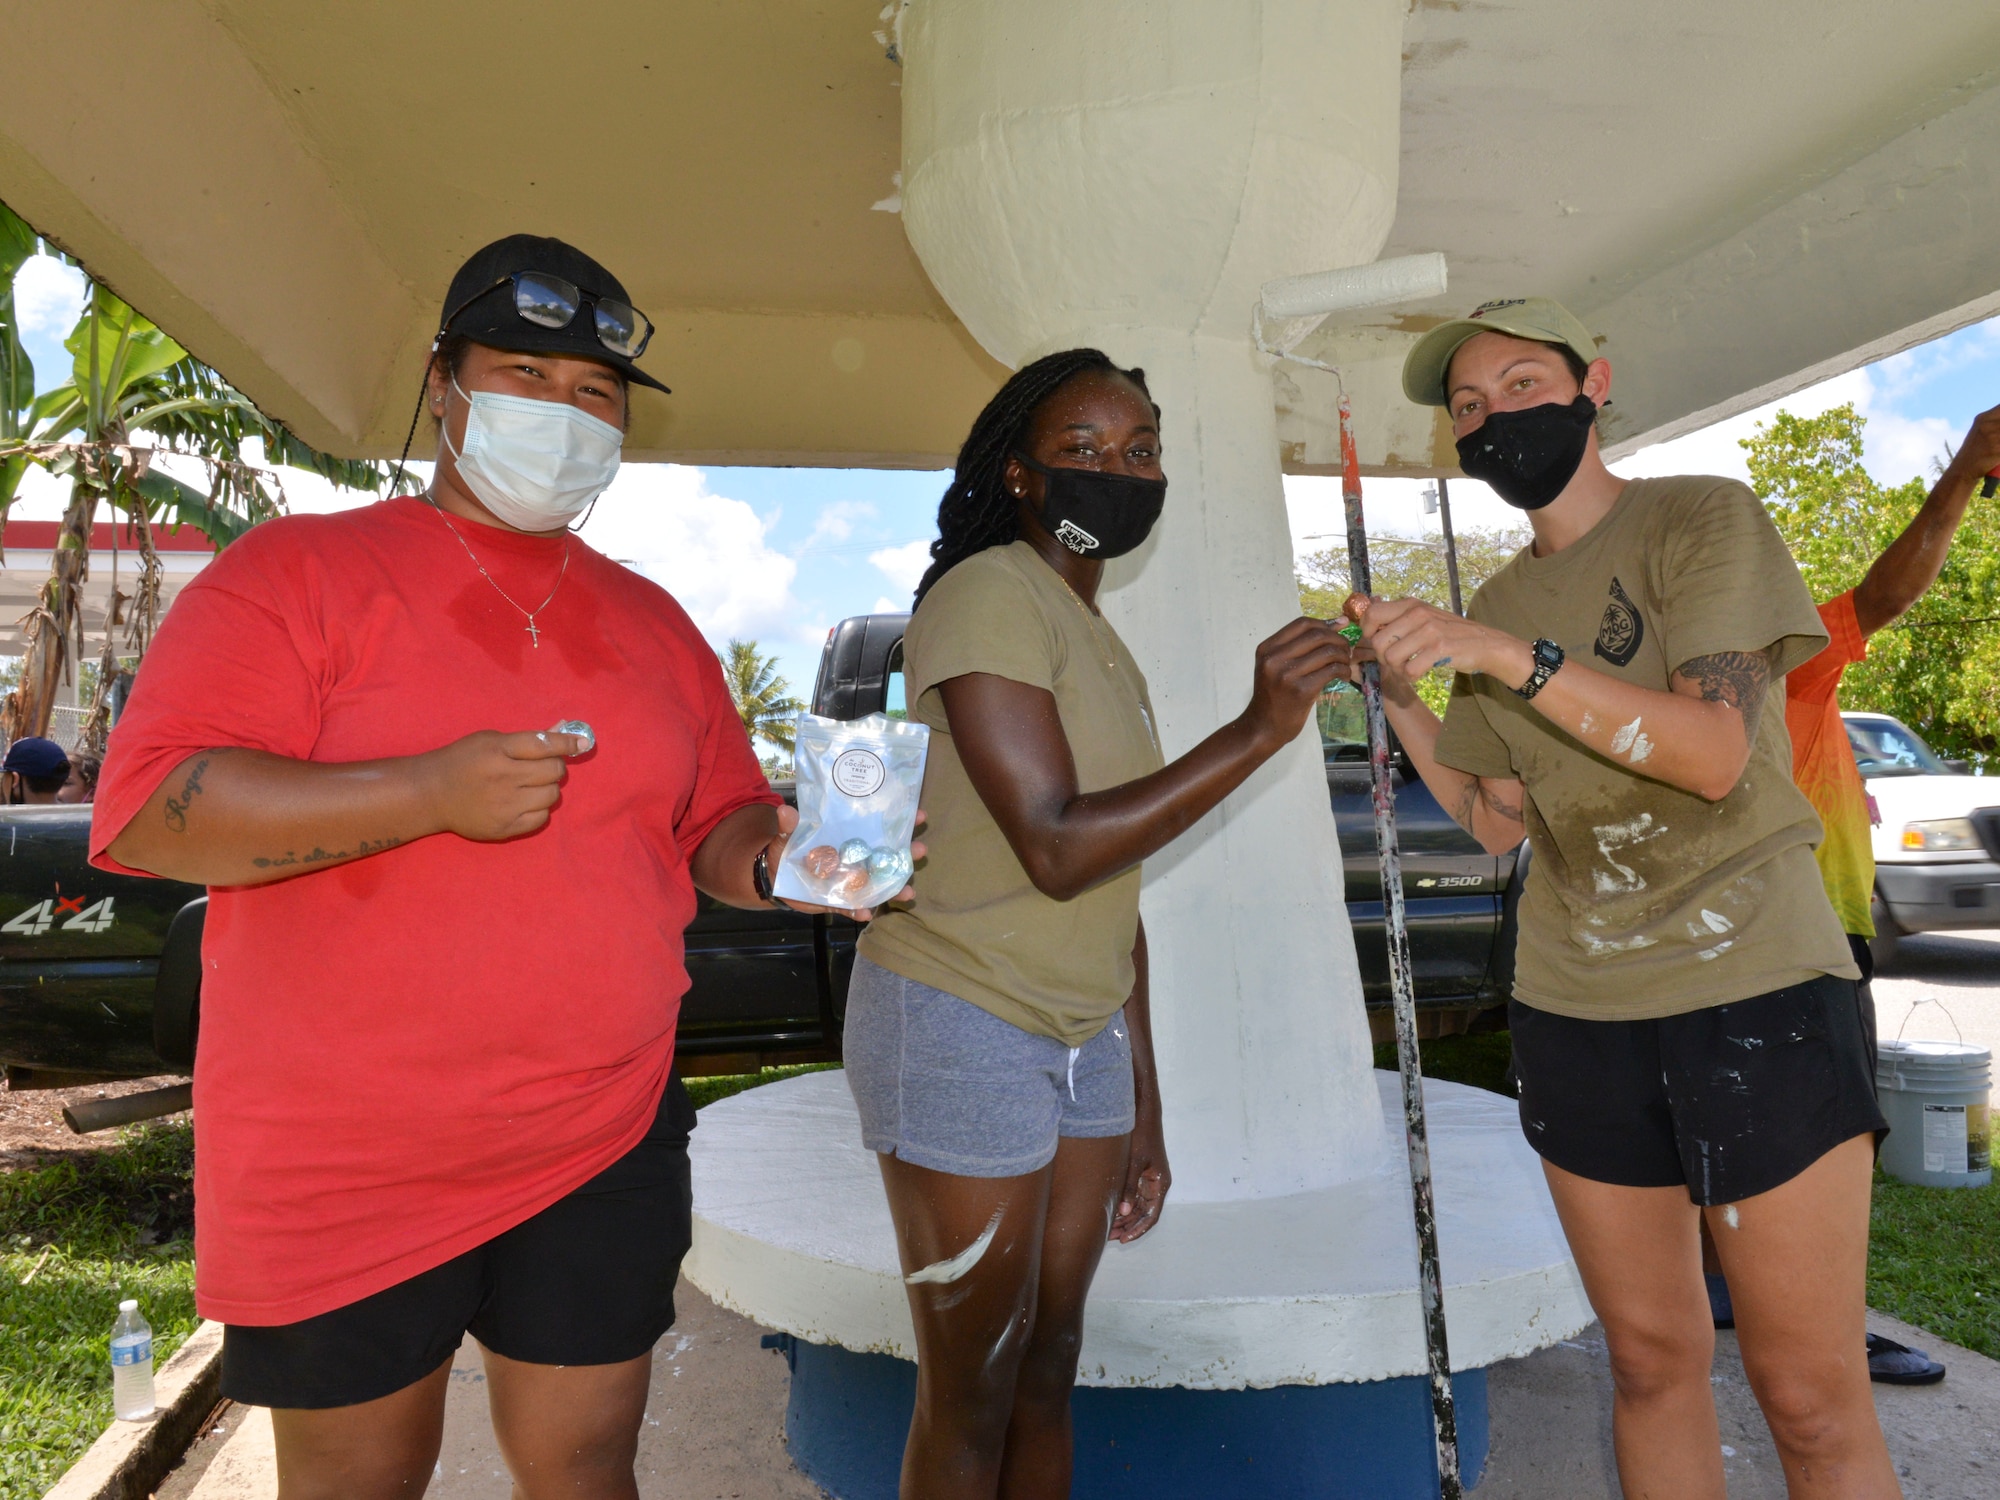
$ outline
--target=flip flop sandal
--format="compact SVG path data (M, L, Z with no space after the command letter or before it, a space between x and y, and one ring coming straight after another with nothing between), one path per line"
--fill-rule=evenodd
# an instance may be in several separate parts
M1872 1333L1867 1335L1866 1345L1870 1378L1875 1382L1899 1385L1926 1385L1942 1381L1947 1369L1920 1351Z
M1703 1273L1714 1326L1718 1329L1733 1329L1735 1325L1732 1300L1725 1277L1717 1273Z

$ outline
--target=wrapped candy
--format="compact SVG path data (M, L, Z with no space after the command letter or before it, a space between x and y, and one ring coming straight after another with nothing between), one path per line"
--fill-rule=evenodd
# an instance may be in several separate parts
M574 719L566 719L555 724L549 732L579 737L585 742L583 748L577 754L586 754L595 749L595 736L592 727L586 722Z
M799 821L773 880L773 892L782 899L849 909L872 908L900 893L912 870L910 851L930 732L926 726L876 715L848 722L802 713L797 722L794 755Z

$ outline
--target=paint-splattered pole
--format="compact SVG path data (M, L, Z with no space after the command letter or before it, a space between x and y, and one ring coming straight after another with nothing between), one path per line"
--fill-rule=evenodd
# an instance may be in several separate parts
M1430 1163L1398 837L1395 820L1389 744L1377 663L1364 663L1361 682L1369 742L1374 823L1383 894L1396 1040L1419 1261L1420 1291L1428 1362L1441 1500L1461 1500L1462 1492L1436 1226L1434 1189ZM1352 587L1358 594L1369 595L1371 585L1358 458L1352 432L1349 402L1343 393L1339 405L1344 510Z

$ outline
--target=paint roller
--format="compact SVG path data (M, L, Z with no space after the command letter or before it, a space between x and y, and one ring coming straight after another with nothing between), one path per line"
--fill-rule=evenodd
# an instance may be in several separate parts
M1297 359L1290 351L1327 317L1338 312L1427 299L1442 295L1447 290L1447 265L1443 253L1431 252L1274 280L1264 284L1252 319L1259 345L1266 353ZM1301 360L1320 368L1331 368L1316 361Z
M1441 1500L1461 1500L1462 1491L1426 1119L1389 744L1377 663L1363 665L1361 686L1367 726L1375 832L1385 911L1394 1023L1419 1261L1419 1280ZM1443 295L1448 281L1445 256L1429 253L1266 282L1253 315L1253 331L1260 350L1340 374L1336 368L1289 352L1328 316L1340 312ZM1352 588L1365 596L1371 585L1357 450L1353 438L1350 406L1343 384L1338 406L1345 518Z

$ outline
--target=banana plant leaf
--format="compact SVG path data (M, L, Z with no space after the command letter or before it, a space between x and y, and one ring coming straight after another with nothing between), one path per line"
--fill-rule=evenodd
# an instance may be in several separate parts
M78 391L89 390L94 377L109 398L104 405L111 406L128 387L188 358L187 352L161 330L104 287L93 285L92 298L97 317L83 316L64 344L73 356L73 380ZM93 363L93 333L96 349Z
M5 205L0 203L0 443L18 439L27 432L35 393L33 365L21 343L15 305L14 284L16 273L36 252L38 238L34 231ZM15 455L0 459L0 520L4 518L29 464L25 456Z
M208 495L156 469L151 469L132 486L147 501L148 517L162 524L195 526L220 549L240 537L254 524L249 518L213 503Z

